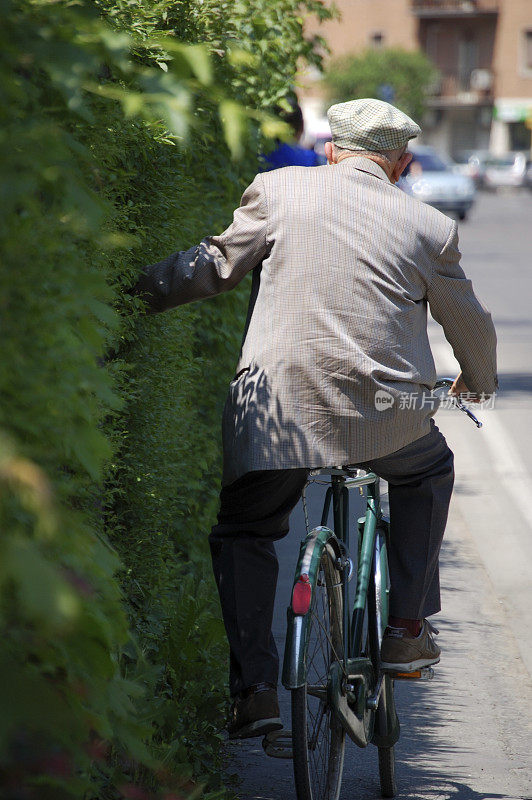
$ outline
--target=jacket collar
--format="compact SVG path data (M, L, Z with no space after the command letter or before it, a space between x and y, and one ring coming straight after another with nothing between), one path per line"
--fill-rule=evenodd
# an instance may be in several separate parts
M345 165L349 165L349 168L353 168L371 174L380 179L390 182L388 177L383 168L374 161L362 155L360 156L350 156L342 160L337 166L343 167Z

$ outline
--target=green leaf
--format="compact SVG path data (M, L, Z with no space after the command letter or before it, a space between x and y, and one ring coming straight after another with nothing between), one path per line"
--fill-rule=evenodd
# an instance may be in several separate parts
M4 583L9 579L13 585L22 614L33 624L37 624L41 630L54 631L58 634L69 629L79 618L81 607L79 596L61 576L55 565L41 553L36 544L19 539L11 539L6 542L0 572L0 580Z
M225 139L233 157L237 158L241 156L243 152L243 144L242 139L245 128L245 117L241 106L233 101L225 100L220 103L219 112L224 131Z

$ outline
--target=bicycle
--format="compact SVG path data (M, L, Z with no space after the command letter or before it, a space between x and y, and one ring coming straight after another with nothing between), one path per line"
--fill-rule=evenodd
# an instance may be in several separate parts
M304 503L307 535L301 546L292 591L291 603L287 611L288 621L282 678L283 687L291 691L292 732L282 732L266 737L264 745L268 755L293 758L297 800L338 800L342 779L346 734L362 749L370 744L377 746L381 795L392 798L396 793L394 746L399 738L400 726L394 703L394 679L432 679L434 673L431 667L404 674L384 672L380 664L380 645L387 622L390 585L387 555L390 521L382 514L378 475L360 472L355 466L311 470L310 477L326 476L330 484L326 492L320 525L310 531ZM350 554L349 490L366 488L366 514L357 521L357 564ZM481 423L457 397L454 403L480 427ZM446 379L437 382L434 389L449 388L453 381ZM356 574L354 601L349 581ZM334 530L327 526L332 504Z

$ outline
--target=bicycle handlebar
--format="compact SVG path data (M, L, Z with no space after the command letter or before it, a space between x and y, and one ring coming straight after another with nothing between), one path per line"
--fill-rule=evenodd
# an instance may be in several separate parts
M482 428L482 424L464 403L460 400L459 396L450 395L452 398L454 403L459 410L463 412L475 423L478 428ZM454 382L452 379L438 379L434 385L434 389L443 388L449 389Z

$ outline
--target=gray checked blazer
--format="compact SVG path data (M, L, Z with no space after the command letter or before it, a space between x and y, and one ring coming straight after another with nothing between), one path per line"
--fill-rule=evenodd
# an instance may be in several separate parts
M435 209L401 192L374 161L354 156L333 166L283 168L258 175L247 189L228 229L219 236L209 236L190 250L179 252L148 268L140 284L154 310L159 311L227 291L253 269L251 297L241 353L229 391L223 416L224 484L230 483L248 471L354 464L387 455L428 433L434 409L428 404L405 402L405 393L419 397L432 389L437 377L427 335L427 305L451 345L470 391L492 393L496 387L496 337L490 314L478 300L459 263L457 224Z

